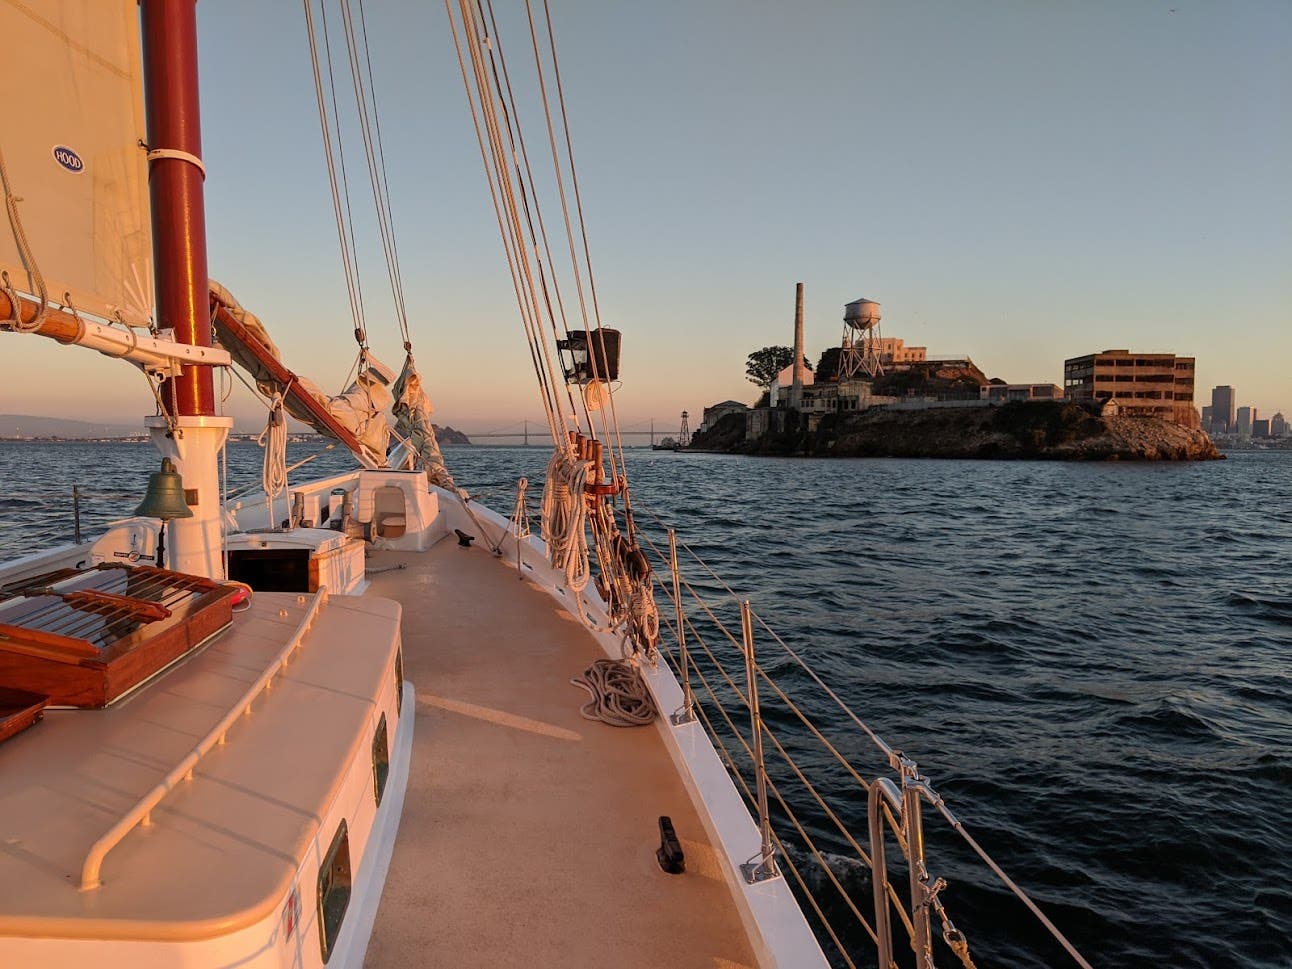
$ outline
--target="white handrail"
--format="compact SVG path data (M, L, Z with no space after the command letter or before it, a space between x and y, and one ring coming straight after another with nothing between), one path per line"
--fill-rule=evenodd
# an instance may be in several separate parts
M146 794L107 832L94 843L83 862L80 886L81 892L99 888L101 866L108 852L123 840L136 826L149 824L151 812L163 798L183 780L191 780L196 763L214 747L223 744L228 730L241 714L251 714L251 703L265 689L301 643L327 598L327 587L320 587L311 600L309 608L284 648L236 704L198 743L183 760Z

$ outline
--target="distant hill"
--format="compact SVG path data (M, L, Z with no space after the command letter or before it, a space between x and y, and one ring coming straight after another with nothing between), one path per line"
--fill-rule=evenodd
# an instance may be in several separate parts
M112 424L29 415L0 414L0 439L31 438L50 438L83 439L134 436L147 433L141 422L133 424Z

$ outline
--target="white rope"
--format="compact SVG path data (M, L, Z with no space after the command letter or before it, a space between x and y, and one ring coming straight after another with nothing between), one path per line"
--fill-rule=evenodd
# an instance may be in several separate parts
M271 402L266 428L256 440L264 449L262 476L262 485L267 498L271 500L283 493L287 485L286 448L287 434L286 417L283 406L283 395L275 394Z
M21 302L7 272L2 273L3 288L11 300L11 318L3 323L4 327L20 332L31 332L40 328L47 314L48 293L44 278L35 259L19 214L18 205L19 199L12 190L2 150L0 152L0 180L3 184L6 208L12 225L20 258L29 271L37 291L38 303L36 312L31 320L24 322L21 317Z
M581 610L581 597L577 595L585 589L589 581L590 571L585 525L587 511L584 493L590 463L577 460L569 453L559 450L554 452L548 466L543 496L541 522L542 534L552 566L564 573L567 587L575 594Z
M657 706L637 666L628 662L602 659L596 661L581 675L570 679L570 683L588 692L591 698L579 711L584 718L617 727L645 726L653 722L658 713Z

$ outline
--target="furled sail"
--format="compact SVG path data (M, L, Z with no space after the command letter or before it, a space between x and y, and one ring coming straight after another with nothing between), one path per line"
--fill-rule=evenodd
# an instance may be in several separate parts
M153 289L146 152L138 0L58 0L36 4L30 0L0 0L0 38L4 39L5 94L0 139L6 209L0 217L0 266L16 291L37 295L42 275L50 303L70 304L92 315L143 325L150 321Z
M445 465L431 419L433 408L411 355L406 358L404 366L392 389L395 402L392 409L397 431L410 442L412 448L420 458L428 479L432 484L455 490L454 482Z
M395 375L385 364L368 354L354 382L341 395L329 396L310 379L294 375L289 378L290 387L276 376L266 361L282 362L280 352L259 319L240 305L230 292L215 280L210 280L210 290L215 304L224 307L236 322L241 333L234 331L221 315L217 314L213 321L217 338L229 352L234 363L250 375L265 398L283 394L285 408L290 415L322 433L335 436L330 428L320 421L318 412L289 390L297 391L309 397L339 425L352 435L363 452L360 456L374 467L386 467L391 426L384 413L394 400L390 385Z

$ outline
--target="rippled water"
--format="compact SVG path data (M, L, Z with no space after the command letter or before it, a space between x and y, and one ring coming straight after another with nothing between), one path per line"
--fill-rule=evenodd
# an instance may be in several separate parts
M886 739L914 757L974 834L1040 902L1096 966L1292 966L1292 583L1286 561L1292 535L1292 453L1241 453L1224 462L1193 465L1107 465L885 460L775 460L633 451L629 461L642 522L657 514L767 618ZM1 444L0 550L8 557L70 536L70 490L78 482L90 494L139 493L158 460L149 445ZM932 869L952 882L943 897L981 967L1069 965L981 867L972 866L935 819L926 820ZM452 448L445 454L459 479L503 511L511 506L516 475L528 474L537 492L545 459L541 449ZM872 773L880 766L864 743L820 702L809 708ZM231 446L231 485L255 479L259 449ZM131 505L90 496L84 504L88 524L126 513ZM869 897L862 872L836 860L836 874L863 900ZM858 795L847 821L863 836L866 805ZM344 467L346 459L334 454L310 467L318 473ZM770 660L778 681L794 684L795 670ZM773 729L791 731L795 726L772 706ZM822 778L839 773L819 757L812 766ZM818 817L812 833L831 843Z

